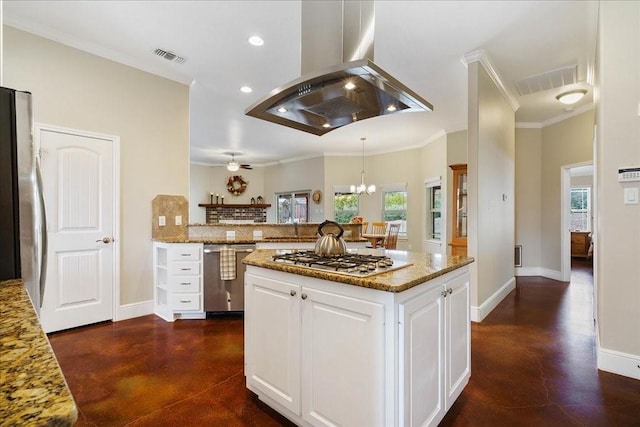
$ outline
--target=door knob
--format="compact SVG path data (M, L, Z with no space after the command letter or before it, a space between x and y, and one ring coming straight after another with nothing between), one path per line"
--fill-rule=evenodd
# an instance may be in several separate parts
M109 237L105 237L102 239L96 240L96 242L102 242L106 244L110 243L112 239Z

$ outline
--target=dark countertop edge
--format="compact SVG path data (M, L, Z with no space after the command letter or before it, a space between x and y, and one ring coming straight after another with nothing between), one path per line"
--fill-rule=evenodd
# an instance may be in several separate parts
M78 416L78 409L47 337L41 327L37 315L21 279L0 281L0 298L3 302L0 311L0 338L2 383L1 390L0 418L8 425L41 425L70 426L76 423Z
M470 264L476 260L471 257L460 258L454 265L447 266L431 272L425 273L418 273L414 278L408 279L401 284L385 283L379 279L391 277L396 274L403 274L404 269L421 268L412 264L403 268L379 275L362 278L333 273L329 271L316 270L303 268L290 264L272 262L254 261L250 255L249 257L243 259L243 264L300 275L361 287L369 288L388 292L397 293L404 291ZM272 251L268 249L257 251Z

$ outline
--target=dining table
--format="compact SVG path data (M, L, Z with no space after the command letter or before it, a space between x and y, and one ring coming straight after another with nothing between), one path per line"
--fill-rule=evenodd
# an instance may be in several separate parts
M384 240L386 235L385 234L363 233L362 232L361 237L366 239L371 243L372 247L372 248L376 249Z

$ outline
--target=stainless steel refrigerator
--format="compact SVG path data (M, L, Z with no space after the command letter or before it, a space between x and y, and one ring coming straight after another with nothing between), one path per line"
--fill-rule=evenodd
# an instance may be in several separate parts
M35 153L33 135L32 97L31 93L0 87L0 280L22 278L34 307L39 314L44 293L46 274L46 228L45 209L38 158Z

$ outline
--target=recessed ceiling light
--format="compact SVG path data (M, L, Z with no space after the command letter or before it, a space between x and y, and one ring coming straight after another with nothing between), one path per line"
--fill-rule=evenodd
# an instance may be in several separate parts
M354 83L353 82L349 82L345 84L344 88L348 90L351 90L355 88L356 87Z
M393 112L397 109L395 105L390 105L387 107L387 111Z
M284 107L279 107L277 110L278 112L283 113L287 112L287 109Z
M570 91L557 95L556 98L557 100L564 104L572 104L579 101L588 91L584 89L578 89Z
M322 126L322 127L327 128L329 128L331 125L328 123L324 123Z
M252 88L251 88L247 86L244 86L239 89L244 93L250 93L252 92Z
M248 40L251 45L256 46L261 46L264 44L264 40L258 36L251 36Z

